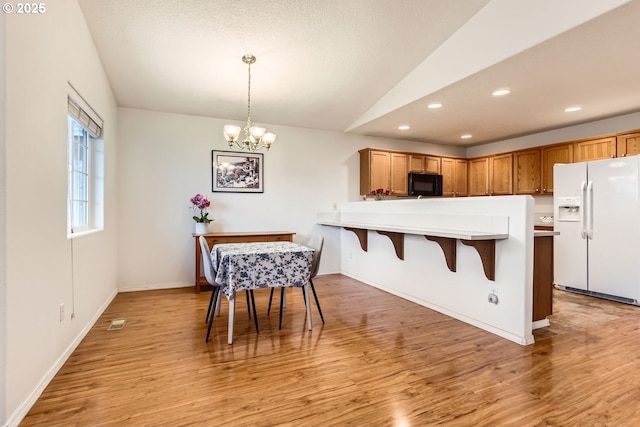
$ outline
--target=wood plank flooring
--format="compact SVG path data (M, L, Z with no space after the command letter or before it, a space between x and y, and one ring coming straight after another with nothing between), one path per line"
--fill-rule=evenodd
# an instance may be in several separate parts
M216 317L210 343L205 343L205 314L210 293L196 294L192 288L119 294L25 417L21 426L351 426L640 426L640 308L555 290L552 326L536 332L536 344L524 347L341 275L318 276L315 281L326 322L323 326L313 306L314 331L305 330L305 311L300 289L289 289L282 330L278 330L277 304L267 318L268 291L256 292L261 332L256 335L252 321L248 320L244 297L236 305L235 344L226 345L227 304L224 298L221 316ZM122 331L106 331L112 319L125 318L128 322Z

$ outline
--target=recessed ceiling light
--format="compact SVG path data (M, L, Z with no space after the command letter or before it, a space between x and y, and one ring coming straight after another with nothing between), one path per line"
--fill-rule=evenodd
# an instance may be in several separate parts
M493 92L492 95L497 97L504 96L510 93L510 90L505 88L501 89L499 89Z
M401 130L409 130L410 128L410 126L408 125L402 125L398 126L398 129Z
M464 134L459 137L462 139L468 139L472 138L472 135L470 134Z
M573 112L578 111L582 109L582 107L578 106L571 106L573 107L569 107L564 110L566 112Z
M428 104L427 108L431 109L435 109L443 107L442 106L442 104L437 102L433 103Z

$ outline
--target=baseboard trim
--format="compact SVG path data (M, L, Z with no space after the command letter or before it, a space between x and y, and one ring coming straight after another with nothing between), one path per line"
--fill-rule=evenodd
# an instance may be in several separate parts
M113 300L118 295L118 289L115 289L91 319L80 332L41 380L39 384L8 419L5 427L17 427L27 414L36 402L42 393L91 329Z

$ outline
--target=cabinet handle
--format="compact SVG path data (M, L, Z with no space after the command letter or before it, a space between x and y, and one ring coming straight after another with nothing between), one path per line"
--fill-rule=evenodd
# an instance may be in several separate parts
M613 154L609 157L614 158L615 156Z
M622 157L626 157L626 153L624 153L623 152Z
M543 192L546 192L546 189L543 189Z
M535 191L536 193L539 192L539 188L536 188Z

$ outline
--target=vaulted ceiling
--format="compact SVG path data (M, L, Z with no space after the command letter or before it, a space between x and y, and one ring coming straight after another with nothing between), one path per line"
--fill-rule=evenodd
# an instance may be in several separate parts
M248 67L240 60L246 52L258 57L251 69L251 113L254 123L343 131L358 134L463 146L470 146L619 115L640 111L640 0L174 0L78 0L119 106L246 121ZM509 87L511 94L493 98L493 90ZM577 105L583 109L569 113L564 108ZM426 108L432 102L442 103L441 109ZM409 125L410 130L398 130L399 125ZM460 139L462 134L472 134L470 139Z

